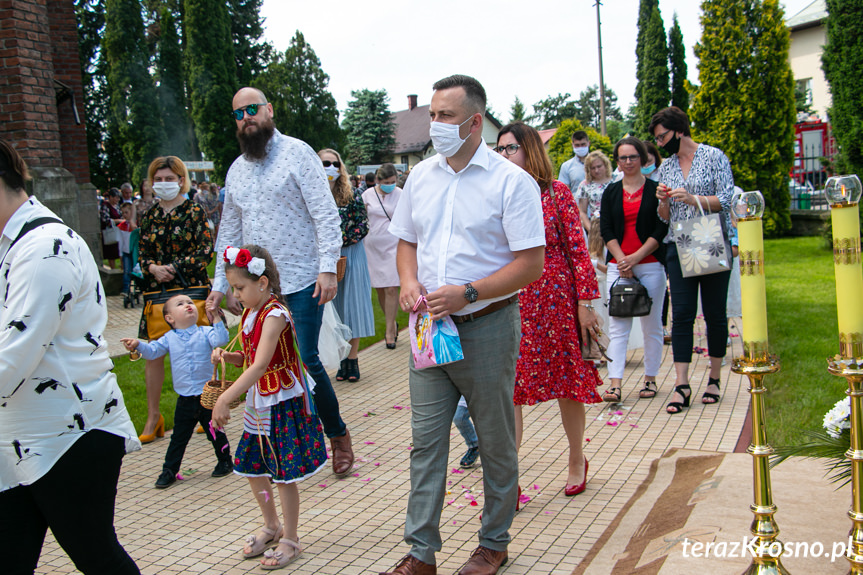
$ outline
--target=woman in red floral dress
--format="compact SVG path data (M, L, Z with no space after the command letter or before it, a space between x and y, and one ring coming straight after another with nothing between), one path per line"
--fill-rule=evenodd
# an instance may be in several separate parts
M581 229L578 209L570 191L563 183L553 180L551 164L536 130L520 122L515 122L504 127L499 133L496 151L529 172L540 185L546 233L545 265L542 277L521 290L520 297L522 336L517 368L514 398L516 417L516 443L520 447L522 435L522 406L557 399L560 407L562 421L570 447L568 475L565 494L571 497L585 490L588 463L582 450L585 421L584 403L598 403L602 401L597 391L602 382L593 362L581 359L580 343L590 330L600 330L591 301L600 297L595 274ZM566 229L567 245L561 242L560 228Z

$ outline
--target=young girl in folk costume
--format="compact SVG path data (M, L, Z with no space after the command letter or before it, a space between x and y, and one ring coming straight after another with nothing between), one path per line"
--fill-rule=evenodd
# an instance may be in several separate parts
M228 247L224 253L226 276L235 296L245 308L242 318L242 352L228 352L220 348L213 350L213 362L223 360L245 368L243 374L220 397L213 410L212 423L222 427L230 418L229 403L248 391L244 412L243 431L235 456L234 473L247 477L252 491L261 509L265 525L257 534L248 536L243 551L245 559L265 555L260 564L264 570L278 569L297 559L302 552L298 536L299 494L296 482L311 476L324 466L327 458L322 430L311 395L314 383L302 363L291 316L281 299L278 273L270 254L260 246L248 245L241 248ZM278 486L285 525L280 524L273 496L271 481Z

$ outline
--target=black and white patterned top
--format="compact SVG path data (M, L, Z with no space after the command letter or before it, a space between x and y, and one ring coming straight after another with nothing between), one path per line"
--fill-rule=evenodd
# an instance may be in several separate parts
M674 154L663 162L658 170L658 181L668 186L672 189L685 188L690 194L704 196L716 196L721 203L727 231L731 229L730 212L731 201L734 191L733 174L727 157L720 149L704 144L699 143L687 178L684 178L679 162L678 154ZM690 219L700 215L698 207L673 200L670 205L670 223ZM664 239L664 243L673 243L673 228L669 225L669 231Z
M96 264L87 245L80 236L63 224L49 223L32 229L10 248L12 243L27 222L44 217L58 218L32 196L11 217L0 235L0 395L0 491L31 484L47 473L75 441L91 430L102 430L124 438L127 452L141 448L125 405L102 334L107 322L106 300Z
M225 200L217 242L215 275L213 290L226 293L228 286L224 271L223 253L227 246L239 247L245 244L256 244L268 250L278 268L282 292L289 295L312 285L321 271L335 273L342 245L341 220L319 157L305 142L282 134L276 130L266 148L266 157L262 160L250 160L242 155L235 160L227 174Z

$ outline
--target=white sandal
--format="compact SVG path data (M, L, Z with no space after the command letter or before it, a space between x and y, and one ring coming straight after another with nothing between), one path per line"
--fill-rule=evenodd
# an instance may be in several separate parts
M250 547L251 551L247 553L243 550L243 557L247 559L258 557L271 547L275 545L282 533L282 526L280 525L274 530L264 527L260 531L270 537L267 540L258 542L258 536L254 534L248 535L245 539L245 543Z
M296 542L286 538L280 538L279 545L284 544L294 551L290 556L286 556L283 552L276 549L268 549L264 554L264 559L276 559L277 563L272 565L263 563L263 558L261 564L262 570L274 570L283 568L300 557L303 551L298 540Z

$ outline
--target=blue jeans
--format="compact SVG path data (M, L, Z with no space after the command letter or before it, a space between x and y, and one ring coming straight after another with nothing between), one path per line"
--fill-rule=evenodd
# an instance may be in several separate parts
M473 448L478 446L478 440L475 428L470 419L470 415L467 406L459 404L457 408L453 421L465 441L467 448Z
M121 259L123 272L122 291L124 293L128 293L130 288L131 278L131 273L133 266L132 257L132 253L121 253Z
M315 283L297 292L283 295L294 322L301 357L315 383L313 395L319 416L323 425L326 436L331 438L345 435L347 428L340 415L338 401L327 373L320 360L318 353L318 342L322 321L324 307L319 304L319 298L313 298Z

